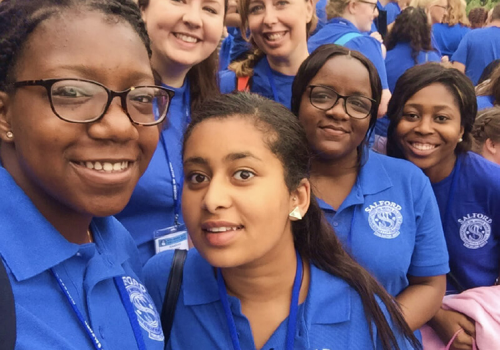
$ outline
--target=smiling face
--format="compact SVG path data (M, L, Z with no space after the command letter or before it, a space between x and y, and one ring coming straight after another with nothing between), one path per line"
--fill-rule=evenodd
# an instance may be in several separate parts
M355 119L350 117L344 109L344 100L339 99L334 107L326 111L321 110L312 105L309 98L311 89L310 87L305 90L302 98L298 114L300 122L305 129L308 141L312 149L320 158L329 160L356 159L357 155L357 147L362 143L369 128L370 115L363 119ZM365 66L356 59L350 56L335 56L327 61L308 85L321 85L331 88L341 95L347 96L356 95L372 98L369 74Z
M461 125L461 118L459 106L454 95L443 85L439 83L434 83L422 89L409 98L404 107L402 118L396 128L396 137L405 157L424 171L430 178L432 182L437 182L449 175L455 163L455 149L464 131Z
M283 167L280 161L269 149L264 140L264 135L250 119L235 116L223 119L209 119L198 124L190 135L185 145L184 158L184 185L182 197L183 215L187 228L194 245L214 267L233 267L242 266L254 262L288 247L293 248L293 239L288 215L293 208L293 196L285 184Z
M352 13L354 17L356 27L362 32L370 32L373 21L379 14L377 6L377 1L373 0L364 0L362 1L354 1L350 4Z
M185 1L171 0L151 0L147 8L143 9L143 16L152 44L153 54L152 63L160 69L163 64L187 70L209 57L216 49L222 35L224 22L224 0L189 0Z
M0 117L2 128L10 128L15 137L2 139L2 162L18 184L35 204L42 203L43 207L61 208L65 211L87 216L105 216L117 213L126 205L139 178L145 170L158 142L159 132L156 126L143 127L133 125L121 107L120 100L115 98L106 114L98 121L91 124L76 124L61 120L52 112L46 89L40 86L20 87L9 95L0 94L5 108L0 108ZM41 23L28 39L18 59L14 72L16 81L58 78L74 78L94 80L116 91L121 91L137 85L153 85L154 81L146 49L142 41L128 23L108 20L98 12L78 12L68 11ZM1 130L2 138L6 131Z
M312 20L314 8L311 0L250 0L248 7L248 26L252 37L258 47L269 56L278 59L289 59L296 52L302 55L302 51L307 50L307 35L306 24Z

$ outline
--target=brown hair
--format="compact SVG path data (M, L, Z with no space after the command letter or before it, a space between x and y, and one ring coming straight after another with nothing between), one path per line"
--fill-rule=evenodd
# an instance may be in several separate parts
M236 73L236 77L249 77L253 76L253 70L255 66L265 55L263 51L259 49L253 40L248 38L246 34L249 30L248 25L248 20L250 0L238 0L238 11L241 17L241 34L243 38L251 43L253 48L243 58L231 63L228 68ZM313 32L316 27L318 19L316 15L316 11L314 10L313 16L306 26L307 37ZM303 0L307 2L308 0Z
M477 7L472 9L471 9L469 13L468 18L470 22L470 25L472 29L481 28L485 25L488 15L488 14L487 10L481 7Z
M350 2L352 0L330 0L327 5L326 8L327 17L330 21L330 19L338 17L342 17L343 14L347 6Z
M476 92L477 96L493 96L494 100L494 104L500 104L500 64L492 73L489 79L485 81L476 87Z
M204 100L219 93L219 88L217 83L218 65L218 53L216 48L209 57L192 67L187 74L187 78L190 84L191 104L192 109L202 104ZM150 0L138 0L139 9L144 10L149 6ZM224 19L226 14L228 5L228 0L224 0ZM158 84L162 82L158 74L154 74Z
M473 137L473 142L472 149L475 153L482 154L483 146L487 139L491 139L492 142L499 143L500 141L500 107L494 107L481 111L476 119L471 133Z

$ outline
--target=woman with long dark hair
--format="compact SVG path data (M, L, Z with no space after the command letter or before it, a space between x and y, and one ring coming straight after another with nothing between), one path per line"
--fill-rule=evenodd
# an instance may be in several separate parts
M271 349L400 349L419 348L419 344L405 322L397 304L370 275L345 252L331 227L327 223L311 191L309 180L310 154L303 129L291 112L279 104L254 94L239 93L222 96L206 102L202 109L196 111L185 136L183 153L185 177L183 196L183 215L195 248L189 251L184 268L184 278L177 307L168 349ZM147 283L158 307L162 305L173 253L166 252L151 259L145 267Z

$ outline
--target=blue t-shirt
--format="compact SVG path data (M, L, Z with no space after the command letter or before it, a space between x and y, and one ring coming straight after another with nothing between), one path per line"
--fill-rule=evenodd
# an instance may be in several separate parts
M394 22L397 17L401 12L401 10L399 6L396 2L390 2L385 6L385 10L387 11L387 23L388 25Z
M479 79L485 67L493 61L500 58L500 28L495 26L491 27L481 28L469 31L463 38L451 59L451 61L455 61L465 65L465 73L472 81L474 85L477 85Z
M433 25L432 29L432 33L435 39L435 43L438 47L442 54L451 57L457 49L462 39L471 29L466 26L460 24L456 24L452 26L442 23L438 23Z
M17 336L16 349L45 349L88 350L94 346L52 273L51 268L60 276L84 317L89 323L104 348L120 350L137 348L132 326L113 277L118 277L124 282L127 296L135 301L128 304L136 314L138 321L132 321L139 331L148 349L163 350L163 335L159 316L151 298L141 283L142 269L135 243L123 226L112 217L94 218L91 225L95 243L79 245L67 241L42 215L6 170L0 166L0 256L5 266L11 283L15 301Z
M122 212L115 216L129 231L137 244L143 265L155 253L154 242L154 231L174 226L175 207L173 193L172 178L167 159L167 153L174 170L174 174L176 179L178 196L180 205L181 179L183 175L182 158L181 151L183 134L187 125L190 113L189 88L189 83L185 82L181 88L173 88L175 95L170 105L168 123L161 132L160 139L155 152L147 169L139 181L128 204Z
M334 229L338 237L354 258L374 276L391 295L396 296L409 286L408 275L420 277L443 275L448 272L448 255L436 201L428 178L414 165L407 161L389 157L370 151L367 162L362 166L357 180L350 193L337 210L319 199L320 206L323 210L328 221Z
M230 63L230 52L233 42L233 37L230 33L223 41L220 48L219 53L219 71L227 69Z
M294 350L331 349L383 349L379 339L371 339L369 332L369 326L365 318L364 311L359 295L344 281L319 269L311 263L310 268L310 284L306 301L299 305ZM215 349L225 350L233 348L223 308L218 293L218 287L213 267L193 248L188 254L184 268L184 276L170 339L166 349ZM153 257L145 267L146 284L150 290L157 306L161 307L163 301L173 255L170 250ZM238 335L241 349L255 349L252 332L249 321L242 312L240 300L228 295L230 305ZM288 319L285 319L261 349L284 350ZM410 345L398 334L395 335L401 349L411 349ZM381 309L386 313L386 307L380 302ZM376 336L376 328L372 327Z
M362 34L351 22L343 18L333 18L323 28L314 35L309 38L308 45L308 49L310 53L320 46L326 44L333 44L343 36L349 33L359 33L359 36L353 38L343 45L344 47L358 51L368 58L375 66L379 74L382 84L383 89L387 89L388 87L386 70L380 42L366 34Z
M263 57L254 67L254 73L250 80L250 91L258 94L270 99L278 102L290 109L291 107L291 93L294 76L285 75L275 71L270 68L267 58ZM230 70L226 70L219 73L219 85L222 93L229 93L236 90L237 86L237 80L235 72ZM277 97L273 94L272 83L273 81L276 88Z
M477 96L477 99L478 111L485 109L494 107L494 96L488 95L490 96Z
M452 273L465 289L493 285L500 271L500 166L495 164L472 152L468 152L464 155L459 156L453 171L448 177L441 181L432 185L439 207L450 258L450 268ZM448 289L451 293L457 289L452 283L448 283ZM455 180L457 185L452 185Z

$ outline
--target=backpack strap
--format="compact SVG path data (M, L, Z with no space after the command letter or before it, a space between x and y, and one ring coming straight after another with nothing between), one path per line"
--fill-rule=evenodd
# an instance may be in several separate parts
M160 318L165 339L165 350L169 340L174 318L176 307L182 284L183 276L183 269L186 257L187 257L187 250L176 249L173 258L168 281Z
M362 36L362 34L354 32L350 32L343 35L333 43L342 46L344 46L347 42L357 37Z
M0 334L0 350L12 350L15 348L16 340L16 318L14 297L9 278L5 267L3 261L0 256Z
M249 92L250 90L249 84L250 78L250 76L245 76L243 77L237 77L237 91L242 91Z

